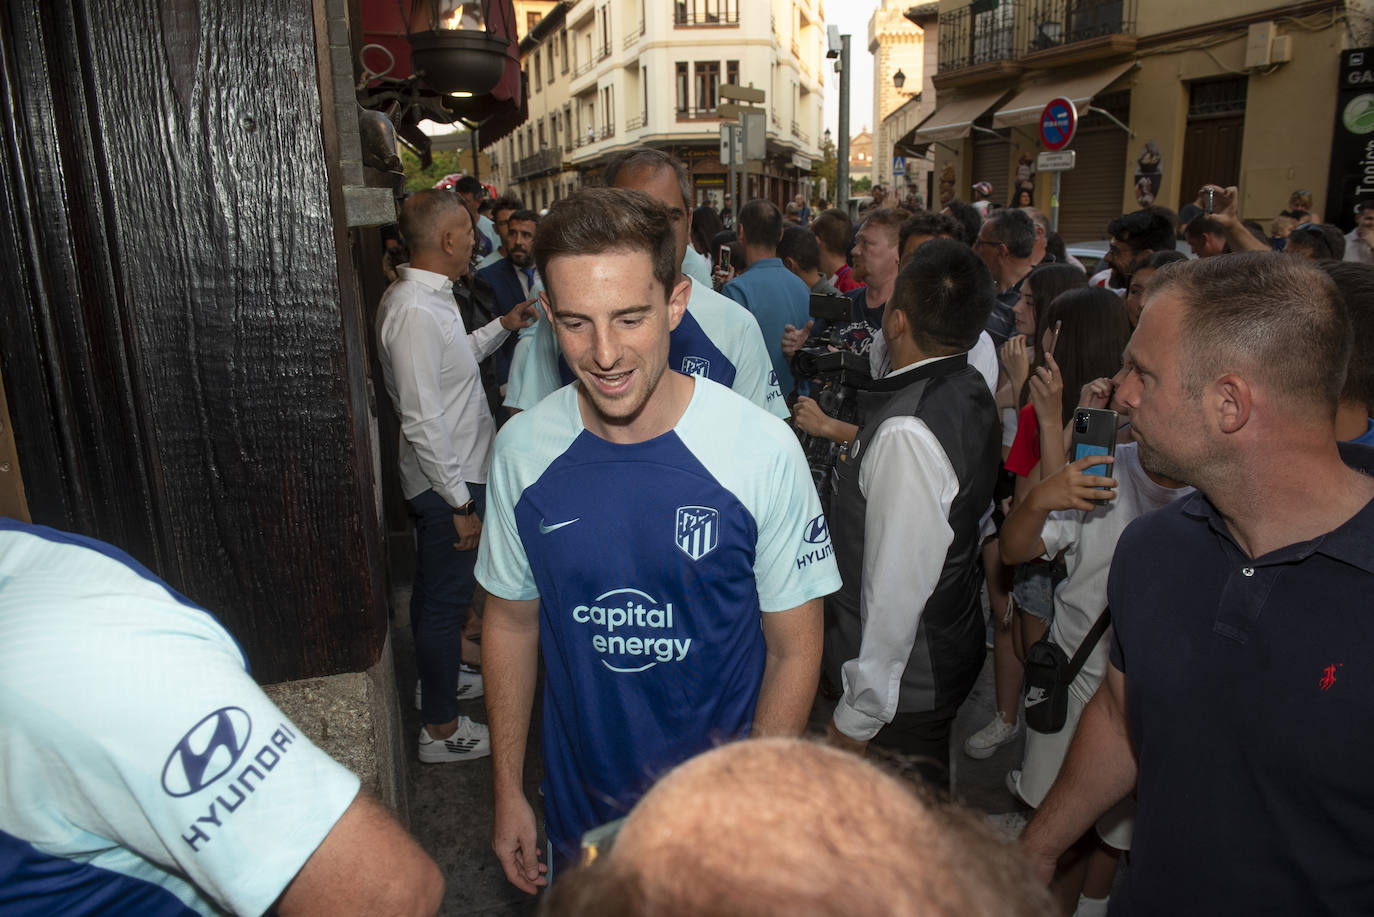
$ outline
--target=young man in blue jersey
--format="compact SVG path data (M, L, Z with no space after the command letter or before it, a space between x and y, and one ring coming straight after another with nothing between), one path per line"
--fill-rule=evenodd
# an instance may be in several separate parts
M676 263L683 266L673 283L690 281L684 317L671 331L669 364L674 371L707 378L728 387L782 419L788 414L759 325L747 310L686 273L690 234L691 193L689 176L683 163L662 151L646 148L631 148L609 161L602 175L606 186L641 191L668 209L674 233ZM573 381L575 375L550 327L532 327L519 339L512 359L505 407L526 411L561 386Z
M643 193L595 188L556 204L539 227L534 254L547 287L543 299L576 380L512 420L498 438L489 484L490 504L477 574L489 594L482 634L495 788L494 847L511 882L529 893L545 882L537 852L535 817L522 788L523 763L540 651L546 672L543 727L545 821L556 872L573 859L583 832L621 816L661 772L716 743L750 735L800 733L814 696L820 659L821 597L840 587L826 528L798 441L782 422L717 383L670 367L670 332L682 319L692 285L680 278L674 230L667 210Z

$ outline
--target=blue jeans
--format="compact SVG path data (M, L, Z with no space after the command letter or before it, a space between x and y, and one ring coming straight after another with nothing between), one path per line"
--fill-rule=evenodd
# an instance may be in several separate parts
M411 623L422 693L421 719L424 724L446 724L457 717L456 688L461 657L462 633L466 612L474 596L477 549L458 551L453 546L458 538L454 525L452 508L432 489L407 501L415 530L417 557L410 609ZM468 483L467 487L476 507L478 518L485 516L485 485Z

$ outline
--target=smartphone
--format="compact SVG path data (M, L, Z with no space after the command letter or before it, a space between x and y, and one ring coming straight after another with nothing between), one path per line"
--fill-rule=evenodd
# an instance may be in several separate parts
M1063 321L1059 319L1055 324L1053 329L1048 352L1050 356L1054 355L1062 328Z
M1112 410L1083 408L1076 408L1073 416L1070 461L1075 461L1086 456L1095 455L1114 456L1119 419L1118 413ZM1111 477L1108 465L1104 463L1090 466L1081 473L1088 475Z
M1214 212L1215 188L1207 187L1203 192L1202 196L1204 207L1204 213L1209 215Z
M717 267L719 270L728 272L731 267L731 250L729 245L721 245L718 252Z

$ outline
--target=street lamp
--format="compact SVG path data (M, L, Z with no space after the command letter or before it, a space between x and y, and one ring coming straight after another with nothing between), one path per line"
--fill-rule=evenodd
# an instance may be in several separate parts
M906 77L903 71L899 68L893 77L893 86L898 90L902 90L906 81Z
M508 40L488 31L492 2L456 2L452 0L419 0L411 6L419 25L429 27L419 31L407 31L411 47L413 69L428 87L439 93L469 93L476 97L491 92L501 80L507 57Z

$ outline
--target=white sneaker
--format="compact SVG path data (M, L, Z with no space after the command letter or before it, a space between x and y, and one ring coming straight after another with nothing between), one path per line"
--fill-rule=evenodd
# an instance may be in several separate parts
M965 754L974 759L984 759L993 755L997 748L1014 740L1020 731L1019 719L1010 723L1005 723L1000 712L980 730L967 738L963 746Z
M420 731L418 751L419 760L424 763L443 763L473 760L490 756L491 748L488 727L460 715L456 731L446 739L433 739L423 725Z
M461 662L459 672L456 693L457 700L469 700L482 697L484 693L483 679L479 667ZM417 678L414 702L416 710L422 709L422 687Z
M1014 769L1007 772L1005 779L1006 788L1017 801L1028 805L1021 793L1019 786L1022 772L1020 769Z

